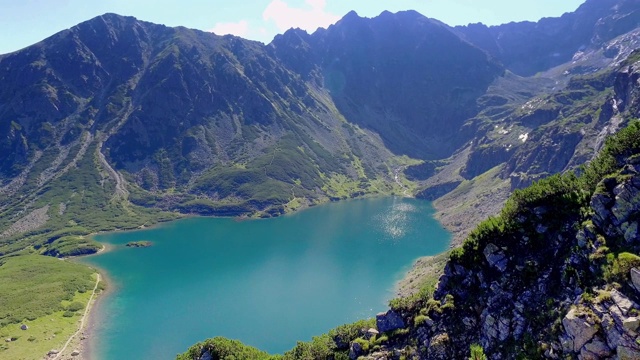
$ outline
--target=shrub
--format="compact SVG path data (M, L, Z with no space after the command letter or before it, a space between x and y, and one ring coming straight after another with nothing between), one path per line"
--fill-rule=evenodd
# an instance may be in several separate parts
M484 351L481 345L477 344L472 344L470 347L470 352L471 354L469 360L487 360L487 356L484 353Z
M428 316L424 315L419 315L414 318L414 326L417 327L422 325L425 324L428 318Z
M70 311L75 312L84 309L84 305L81 303L76 301L74 302L73 302L67 306L67 311Z

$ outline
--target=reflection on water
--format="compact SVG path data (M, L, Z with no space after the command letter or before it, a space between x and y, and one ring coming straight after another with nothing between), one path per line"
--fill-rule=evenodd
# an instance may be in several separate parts
M417 207L400 199L394 199L393 205L386 211L376 216L377 223L380 228L386 235L387 240L397 241L404 237L411 226L410 219L410 214L416 213L418 211Z

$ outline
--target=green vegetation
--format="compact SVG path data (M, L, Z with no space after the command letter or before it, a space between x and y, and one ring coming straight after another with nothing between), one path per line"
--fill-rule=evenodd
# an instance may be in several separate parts
M27 255L23 256L4 258L0 267L0 324L2 326L27 320L31 320L63 310L72 310L68 307L64 308L62 301L72 301L76 292L84 293L93 289L95 282L91 277L94 271L82 265L40 255Z
M88 236L96 232L120 229L133 229L145 224L152 224L177 218L176 214L163 212L157 209L144 208L132 205L125 200L114 198L115 186L104 178L96 153L98 148L93 144L88 147L85 156L78 161L77 166L36 191L38 177L29 177L25 186L33 191L28 196L14 199L4 211L0 213L0 225L8 226L10 220L19 215L23 206L29 206L33 209L48 209L46 224L24 233L19 233L6 238L0 238L0 257L21 251L32 246L46 255L65 257L96 252L101 247ZM35 165L38 167L45 160L41 160ZM34 169L33 174L39 173Z
M53 241L47 248L44 254L56 257L65 257L96 253L101 248L100 244L92 239L85 236L63 236Z
M76 329L78 324L78 317L87 306L95 283L94 271L82 265L42 255L25 255L0 258L0 338L0 358L15 359L39 359L51 349L59 348ZM25 331L20 328L22 324L29 326ZM4 342L7 338L16 339L10 342Z
M231 340L219 337L216 337L197 344L193 346L185 353L177 356L177 360L190 360L200 358L201 355L208 351L213 359L228 360L276 360L282 358L278 355L274 356L249 346L247 346L236 340Z
M71 335L77 330L79 315L81 313L72 312L70 316L64 316L68 311L60 310L33 320L28 320L18 323L0 326L0 358L5 359L14 359L39 360L52 349L60 349ZM73 298L73 303L78 303L85 307L88 303L91 295L91 291L87 291L82 293L78 292ZM20 329L22 324L27 325L29 329L25 330ZM70 301L62 301L63 308ZM7 338L15 339L14 341L6 342Z
M561 226L569 219L581 223L585 220L591 198L601 180L618 171L624 164L625 159L640 152L640 121L633 121L624 129L614 136L608 139L600 154L587 166L583 170L583 174L579 177L572 173L554 175L539 181L527 188L515 191L505 205L500 215L488 219L478 225L462 246L451 252L451 260L455 263L471 267L482 261L482 251L489 241L505 241L504 245L509 245L509 239L516 234L528 228L528 224L520 219L535 219L535 209L542 206L548 209L554 209L553 216L544 217L548 221L547 225ZM529 246L536 248L545 247L544 238L530 242Z
M477 344L472 344L470 347L471 356L470 354L469 360L487 360L487 358L481 345Z

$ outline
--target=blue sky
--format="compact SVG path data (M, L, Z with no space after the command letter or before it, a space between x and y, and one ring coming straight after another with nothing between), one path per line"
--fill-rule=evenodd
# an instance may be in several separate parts
M276 35L292 27L299 27L312 33L317 27L327 27L353 9L362 16L374 17L384 10L395 11L411 9L416 10L426 16L438 19L450 25L460 25L478 22L493 25L514 21L530 20L535 21L542 17L559 16L565 12L573 11L585 0L232 0L17 0L0 0L0 54L17 50L37 42L57 32L99 15L109 12L133 16L139 19L171 26L183 26L222 34L229 33L267 43Z

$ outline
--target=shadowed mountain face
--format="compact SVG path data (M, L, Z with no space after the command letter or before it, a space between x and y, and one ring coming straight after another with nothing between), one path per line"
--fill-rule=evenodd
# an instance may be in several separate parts
M297 42L303 48L315 49L313 57L318 62L325 85L342 114L349 120L378 132L392 151L420 158L435 158L449 156L465 139L457 135L462 123L477 112L476 100L503 71L502 67L488 58L484 52L470 45L454 34L448 26L412 11L394 14L385 12L373 19L360 18L352 12L326 31L319 31L310 36L305 36L299 31L292 30L274 40L272 44L280 58L295 64L297 59L289 60L292 48L287 45ZM308 68L299 69L308 74Z
M588 0L573 13L567 13L557 18L545 18L537 22L520 22L488 27L482 24L473 24L466 26L456 27L456 31L471 43L483 49L500 61L510 70L522 76L530 76L570 61L577 52L593 47L598 47L613 39L640 26L640 2L636 0ZM611 57L617 55L612 52Z

